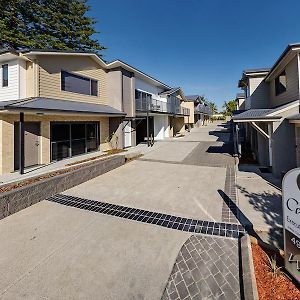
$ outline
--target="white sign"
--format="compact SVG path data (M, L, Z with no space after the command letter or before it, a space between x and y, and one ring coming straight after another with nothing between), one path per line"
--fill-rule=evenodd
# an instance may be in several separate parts
M298 168L290 171L285 175L283 181L282 185L283 197L283 215L284 237L285 263L285 268L291 273L298 282L300 282L300 168Z

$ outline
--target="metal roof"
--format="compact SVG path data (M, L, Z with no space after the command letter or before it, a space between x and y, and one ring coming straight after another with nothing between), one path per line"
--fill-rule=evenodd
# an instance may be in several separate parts
M295 100L290 102L283 105L268 109L262 108L264 109L250 109L243 112L234 116L233 116L232 120L236 121L263 119L267 120L270 119L281 119L280 113L286 110L299 106L299 100Z
M68 100L64 100L49 98L43 98L40 97L36 98L29 98L25 99L8 101L0 102L0 109L14 110L23 111L32 110L49 111L53 111L69 113L82 113L97 114L117 116L125 116L125 113L107 105L81 102L74 101Z
M257 73L262 73L269 72L270 70L270 68L257 68L253 69L247 69L242 72L246 74Z
M245 94L243 93L237 93L236 96L237 100L239 98L245 98Z
M250 109L234 116L232 119L235 120L240 120L257 119L263 119L268 118L268 115L273 112L273 109ZM271 117L272 119L275 117Z
M169 95L174 93L179 90L180 90L180 87L175 87L177 88L170 88L172 89L159 93L162 95Z
M199 97L199 95L188 95L187 97L186 95L186 99L190 101L196 101Z

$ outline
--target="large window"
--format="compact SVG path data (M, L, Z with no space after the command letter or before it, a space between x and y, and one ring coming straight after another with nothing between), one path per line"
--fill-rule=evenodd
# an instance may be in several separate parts
M99 145L99 123L71 123L64 122L60 123L51 123L51 161L57 161L66 158L86 153L97 150Z
M2 85L3 87L7 87L8 85L8 64L4 64L3 66L2 64Z
M96 96L98 95L98 81L90 78L80 76L80 75L69 73L65 71L61 71L61 89L65 91L82 94Z
M279 76L275 78L275 91L276 95L280 95L282 93L286 91L287 85L286 74L284 70Z

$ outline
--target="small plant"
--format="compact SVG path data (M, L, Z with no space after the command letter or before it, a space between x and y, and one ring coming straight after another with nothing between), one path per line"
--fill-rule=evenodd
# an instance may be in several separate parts
M281 276L283 272L281 271L282 267L278 267L277 263L276 254L272 257L270 258L266 253L267 259L267 261L269 269L272 274L273 277L277 277Z

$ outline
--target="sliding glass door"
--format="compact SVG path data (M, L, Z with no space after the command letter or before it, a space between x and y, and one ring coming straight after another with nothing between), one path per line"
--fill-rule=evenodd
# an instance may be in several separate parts
M66 158L86 153L97 150L99 146L99 122L71 122L73 123L63 122L58 123L54 121L51 125L51 161L57 161Z

